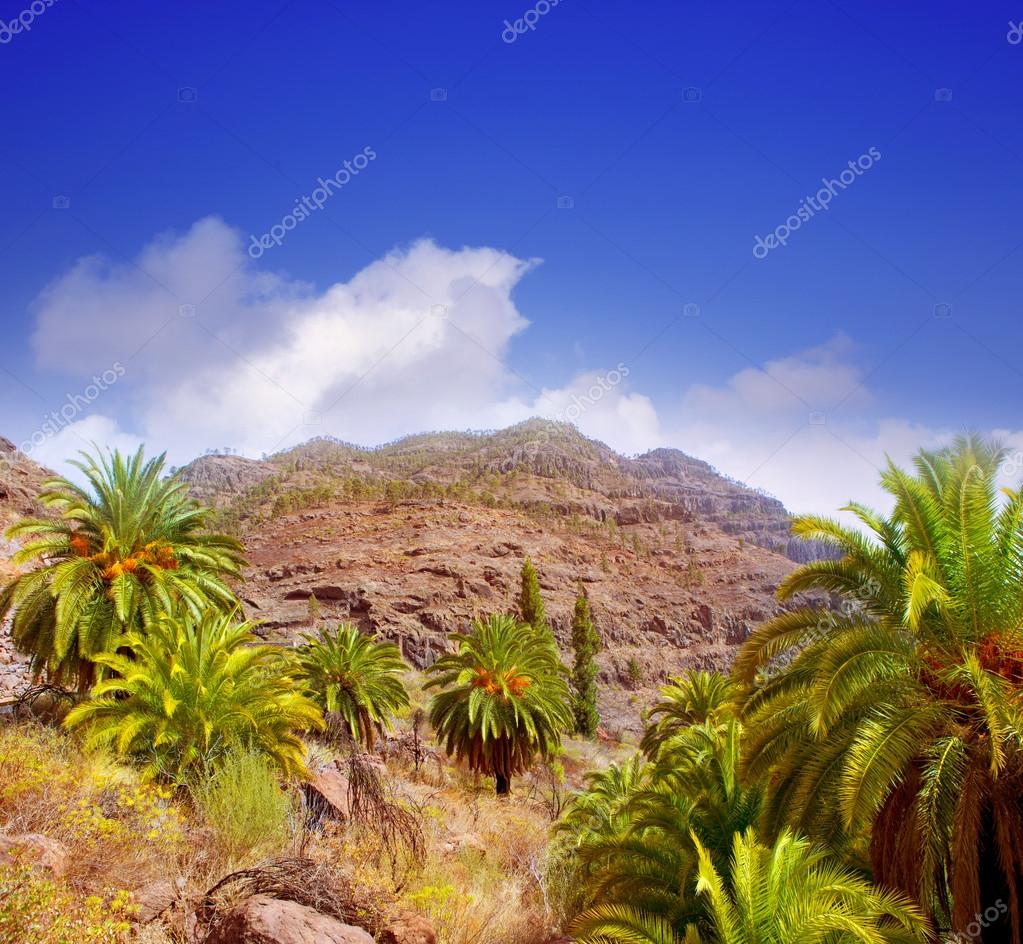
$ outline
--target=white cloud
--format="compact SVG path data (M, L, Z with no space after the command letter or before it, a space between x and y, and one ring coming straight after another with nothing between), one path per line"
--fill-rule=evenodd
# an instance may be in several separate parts
M381 442L414 429L487 425L516 382L505 362L508 343L528 325L510 298L515 284L537 260L524 261L490 248L448 250L424 240L369 265L350 280L316 294L309 286L258 272L245 254L240 234L210 217L179 237L163 236L142 251L133 265L113 266L96 257L83 260L39 296L34 344L41 366L77 373L116 357L124 362L136 409L131 420L145 438L169 448L176 461L184 461L207 448L229 446L251 455L274 450L321 432L363 442ZM180 314L180 305L196 305L196 317Z
M130 448L141 438L179 464L210 448L228 447L255 456L326 433L369 445L427 429L499 428L535 415L566 419L625 454L673 445L777 496L792 510L834 511L851 498L885 504L876 480L886 453L903 463L919 448L947 442L950 432L928 428L878 409L850 339L840 334L823 345L739 371L720 385L690 385L675 404L658 404L632 387L627 364L579 372L561 386L533 387L508 366L509 345L529 325L512 300L513 289L536 263L492 248L445 249L426 239L391 253L324 291L255 268L237 231L211 216L181 235L160 235L131 264L115 265L94 257L81 260L37 298L34 343L40 367L84 377L116 360L126 367L115 403L131 405L124 415L115 404L68 427L37 450L41 460L57 466L87 441ZM196 305L196 317L182 316L180 305ZM1005 434L1009 441L1023 444L1023 434Z
M887 456L904 465L920 447L935 447L948 441L952 434L879 413L862 371L855 360L855 347L847 336L838 335L824 345L740 371L721 386L694 385L685 392L669 436L678 447L708 461L727 474L778 497L791 511L834 513L852 499L885 508L888 502L878 483Z
M628 371L580 372L563 387L534 390L507 367L508 345L528 324L510 297L517 283L536 263L490 248L445 249L425 239L373 263L348 280L316 293L307 285L259 272L245 253L241 235L216 218L209 217L179 236L161 235L130 264L112 265L97 257L82 260L38 297L33 342L41 366L84 375L89 364L123 360L135 414L125 418L154 448L169 449L174 462L183 462L209 448L230 447L250 456L273 451L323 432L370 445L423 429L502 427L538 414L576 421L583 431L626 452L640 451L661 440L656 412L648 397L626 391ZM59 448L72 445L73 432L49 443L46 454L59 461ZM111 442L120 434L106 417L101 430ZM181 304L196 304L196 317L185 317L178 311Z
M122 431L115 420L101 414L94 414L71 423L37 445L32 445L29 455L34 461L75 478L73 467L67 465L68 460L80 458L79 453L83 451L92 452L97 446L103 449L118 449L124 452L134 452L142 443L141 438ZM150 454L156 454L159 450L152 448Z
M503 405L502 410L505 414L498 425L507 425L535 415L573 423L586 435L604 442L624 454L643 452L664 443L656 408L648 396L627 390L629 370L626 365L619 365L606 371L589 371L576 374L566 386L559 388L545 388L529 403L514 401Z

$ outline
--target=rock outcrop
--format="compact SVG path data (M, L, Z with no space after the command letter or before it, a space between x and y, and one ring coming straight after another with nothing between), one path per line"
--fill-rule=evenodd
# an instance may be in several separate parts
M787 555L789 518L780 503L719 475L708 465L674 450L659 449L635 460L622 457L564 425L534 421L489 435L448 433L413 436L372 451L328 440L316 440L256 464L233 457L205 456L181 473L203 499L216 503L246 541L251 566L243 592L247 615L263 620L264 637L288 644L310 629L317 611L322 625L350 619L366 631L397 642L409 664L423 669L447 647L447 634L464 629L476 614L513 608L523 557L531 555L538 568L547 608L558 640L567 651L573 605L580 583L585 587L604 649L599 656L602 718L607 731L638 730L640 709L669 677L686 667L724 667L753 626L779 611L773 590L794 565ZM242 465L255 484L239 490L229 484Z
M53 475L51 471L39 465L18 450L11 441L0 436L0 583L4 583L17 573L18 568L10 562L10 557L18 548L16 543L7 540L3 535L9 525L22 518L42 515L44 511L37 498L45 481ZM0 707L8 703L24 685L27 678L27 660L15 651L9 635L9 628L5 625L0 628Z
M348 925L296 902L257 895L245 899L233 908L216 926L206 938L205 944L374 944L372 937L363 929Z
M9 836L0 835L0 865L25 864L39 868L54 877L58 878L64 875L69 859L69 853L66 847L57 840L42 834L28 833L19 835Z
M407 913L394 918L378 936L378 944L437 944L437 935L431 923L423 916L413 913Z

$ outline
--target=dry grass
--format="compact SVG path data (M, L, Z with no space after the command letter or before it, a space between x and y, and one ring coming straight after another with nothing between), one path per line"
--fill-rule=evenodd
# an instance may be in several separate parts
M559 871L547 867L550 816L587 769L606 765L610 753L604 745L571 740L556 764L516 781L514 796L498 800L491 784L446 761L423 731L426 761L401 746L411 732L399 732L386 751L387 766L381 782L364 783L359 818L326 825L323 832L303 832L303 817L296 815L285 831L277 814L262 836L259 828L237 834L222 802L194 802L191 797L141 783L136 773L101 754L85 755L71 736L33 723L0 725L0 833L40 832L59 840L69 851L69 871L59 885L73 895L111 895L122 889L135 894L154 881L177 882L185 906L171 909L161 923L134 929L130 939L145 944L185 944L190 911L212 903L211 918L257 886L288 897L316 886L318 898L340 902L339 908L359 907L363 926L377 925L391 912L409 910L424 914L435 924L440 944L542 944L557 931L564 892ZM282 810L266 786L251 797L240 782L221 782L222 800L232 807L234 795L253 805L243 817L251 827L260 806ZM388 834L373 817L382 810L403 828ZM301 856L315 881L280 863ZM314 746L318 761L334 760L329 746ZM287 880L278 888L272 883L283 874Z
M78 893L105 894L114 889L135 890L151 882L173 877L176 861L185 848L184 815L168 790L142 783L135 772L116 763L104 754L83 755L73 740L54 730L33 723L0 727L0 830L9 835L38 831L60 842L68 852L65 882Z

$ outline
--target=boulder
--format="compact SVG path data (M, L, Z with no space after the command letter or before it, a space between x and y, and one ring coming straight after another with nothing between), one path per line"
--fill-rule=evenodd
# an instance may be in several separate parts
M326 767L314 773L304 785L304 790L309 807L318 818L325 815L329 818L345 820L349 818L351 811L349 796L349 782L347 777L334 767Z
M0 865L9 865L19 863L34 865L48 872L55 877L62 877L66 872L68 860L68 851L60 842L42 834L31 833L13 836L0 836Z
M372 937L362 929L342 923L336 919L294 902L260 895L244 899L218 923L206 938L205 944L374 944Z
M134 894L134 902L139 908L136 919L141 924L146 924L154 920L172 907L179 898L178 886L169 880L163 879L145 885Z
M404 913L393 919L378 937L378 944L437 944L437 935L430 921L420 915L413 913Z

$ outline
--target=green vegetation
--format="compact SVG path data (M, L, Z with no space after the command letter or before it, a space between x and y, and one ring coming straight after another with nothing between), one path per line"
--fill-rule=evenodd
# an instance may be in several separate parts
M704 586L705 578L703 571L696 562L691 557L688 562L684 576L683 584L688 587L693 588Z
M770 847L759 842L753 829L734 836L733 850L726 873L719 871L711 857L699 844L697 894L705 903L711 930L692 934L685 944L758 944L765 941L797 941L801 944L829 944L834 941L926 941L928 936L920 912L896 895L886 894L852 872L831 862L825 852L784 830Z
M692 726L717 722L734 714L739 706L740 689L733 681L719 673L694 669L684 677L676 679L661 689L659 702L647 713L647 725L640 747L648 756L656 756L661 750L679 737L684 737Z
M121 647L125 633L144 631L162 614L178 606L192 618L209 608L232 609L238 602L224 578L238 577L243 562L241 547L233 538L202 532L206 511L186 495L186 486L173 477L163 478L164 456L145 462L142 449L129 459L117 452L75 463L85 476L91 491L60 477L48 481L39 499L57 518L21 520L6 531L8 539L30 538L13 559L16 564L35 563L39 566L11 581L0 595L0 620L13 614L12 633L15 643L32 657L33 667L58 685L74 681L84 693L96 678L98 656Z
M304 770L305 747L298 733L322 725L322 716L316 705L299 691L281 649L258 644L250 622L235 623L233 615L209 611L197 622L188 617L165 617L150 626L145 634L131 633L122 642L131 654L109 653L96 656L97 661L114 675L94 686L91 697L71 710L64 723L70 728L85 727L89 746L104 746L140 762L149 773L177 781L214 770L228 753L241 748L263 754L289 776Z
M866 850L876 879L917 899L941 927L962 930L979 914L1006 902L993 934L1018 942L1023 901L1023 813L1019 801L1023 770L1023 711L1020 700L1023 656L1023 495L1011 489L999 503L995 481L1003 454L990 444L966 437L945 453L922 452L915 461L915 477L890 464L881 478L895 505L890 518L857 504L848 506L866 533L814 516L797 521L794 532L841 551L842 559L808 563L789 576L780 589L781 598L818 588L841 595L848 605L840 615L802 607L756 629L744 647L736 667L746 683L761 673L765 683L749 700L746 712L753 731L747 767L751 776L771 776L768 829L788 824L843 851Z
M25 941L35 944L118 944L126 939L135 910L128 896L122 893L105 899L94 895L82 902L80 897L41 875L28 865L0 865L0 940L5 944L20 944Z
M597 668L595 656L601 642L590 617L588 601L581 586L575 605L571 634L571 640L574 657L571 680L576 732L585 737L593 737L600 721L597 705L597 688L596 684Z
M407 669L396 644L375 641L350 624L340 624L334 632L325 631L320 636L304 635L305 643L297 652L300 677L310 696L325 712L339 715L350 737L367 749L372 750L377 736L392 729L392 715L409 707L409 697L400 678Z
M521 584L518 602L518 611L521 621L531 627L535 632L549 635L553 644L553 634L546 615L545 607L539 584L538 574L530 558L524 560L521 572Z
M609 936L612 924L625 922L651 940L683 941L689 926L707 922L706 908L697 894L697 874L702 854L707 853L719 869L727 869L734 836L758 824L763 792L758 784L745 784L739 775L743 730L734 710L722 712L714 719L682 728L650 754L641 790L639 777L633 779L617 813L621 827L611 831L599 831L579 842L577 855L589 866L594 904L579 917L574 933L583 941L629 941L628 937Z
M580 739L561 752L567 731L592 736L597 724L594 658L599 642L581 589L572 621L573 672L562 667L531 561L523 564L519 619L503 614L477 620L427 672L428 716L449 763L420 743L419 722L387 743L387 763L420 792L400 801L354 746L342 757L327 737L307 745L332 713L367 752L411 707L399 648L346 626L305 638L298 651L259 643L226 583L242 564L237 542L201 532L204 512L142 455L84 463L91 494L59 479L46 488L57 522L20 522L11 533L31 538L17 559L38 565L11 581L0 598L18 643L52 681L77 684L81 695L64 722L82 741L35 724L0 726L0 827L7 834L56 835L75 849L64 884L17 863L0 866L0 929L51 944L125 940L134 919L131 898L110 877L131 879L133 889L181 867L189 883L315 842L317 860L353 864L343 882L431 916L447 944L523 944L565 930L582 944L896 944L944 940L1023 942L1023 494L995 488L1002 451L973 437L946 450L919 454L912 474L889 464L881 479L893 501L890 516L852 503L857 529L818 516L798 519L794 533L832 553L796 569L780 587L780 599L797 605L752 631L730 676L696 669L668 683L647 715L639 752L593 771L604 744ZM340 773L349 784L351 816L312 837L297 817L295 780L308 764ZM585 787L568 799L548 846L540 810L558 816L565 777L577 785L585 768ZM469 781L462 766L493 779L500 802ZM480 487L498 496L498 475L483 466L473 472ZM535 762L525 800L502 799ZM636 650L621 673L628 683L645 675ZM382 487L381 498L403 501L403 486ZM325 445L304 462L350 447ZM701 572L690 556L687 582Z
M562 677L559 657L549 633L503 615L475 621L471 633L450 636L458 651L442 656L429 670L431 678L426 687L442 689L430 700L429 719L449 753L468 761L470 769L494 777L498 795L510 793L511 777L528 769L536 757L549 759L560 744L562 732L573 727L568 686Z
M229 861L238 863L265 858L285 848L292 831L292 822L297 813L293 797L280 785L278 772L264 754L242 749L227 753L210 777L197 781L191 789L196 808L206 828L213 832L218 848Z

